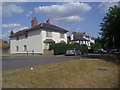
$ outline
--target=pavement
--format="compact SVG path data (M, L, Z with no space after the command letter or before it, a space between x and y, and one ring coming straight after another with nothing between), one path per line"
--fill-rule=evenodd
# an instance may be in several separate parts
M78 56L70 56L58 55L56 56L3 56L2 59L2 70L4 71L8 70L12 70L21 68L30 67L38 65L41 65L55 63L60 62L73 60L76 59L84 58L86 57Z

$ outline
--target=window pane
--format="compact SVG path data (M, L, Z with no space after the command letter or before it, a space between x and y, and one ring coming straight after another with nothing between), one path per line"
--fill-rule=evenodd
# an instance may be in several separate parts
M24 45L24 51L28 50L27 49L27 45Z
M64 38L64 33L60 33L60 38Z
M25 38L29 37L28 36L28 34L25 34Z
M46 31L46 36L48 37L52 37L52 32L50 31Z
M16 47L16 51L19 51L19 47L17 45Z
M16 39L19 40L19 36L17 36Z

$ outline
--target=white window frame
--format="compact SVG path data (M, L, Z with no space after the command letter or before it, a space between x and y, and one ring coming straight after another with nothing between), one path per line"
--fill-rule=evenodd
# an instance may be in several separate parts
M25 38L28 38L28 33L26 33L25 36Z
M52 37L52 31L46 31L46 37Z
M16 46L16 50L18 53L19 49L19 46Z
M60 33L60 38L65 38L65 37L64 33Z
M16 40L19 40L19 36L16 36Z
M27 51L27 45L24 45L24 51Z

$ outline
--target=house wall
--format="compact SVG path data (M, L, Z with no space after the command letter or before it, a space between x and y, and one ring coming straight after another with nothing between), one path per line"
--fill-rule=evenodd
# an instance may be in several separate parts
M90 50L90 43L95 43L95 40L90 39L92 38L87 38L84 36L82 37L88 40L89 41L80 41L80 44L86 44ZM74 40L74 38L73 34L70 35L71 39L72 40ZM75 43L79 43L79 41L75 41L71 41L72 44L72 42Z
M25 38L25 35L21 35L19 36L19 40L16 40L16 37L12 37L10 40L10 44L11 48L10 46L10 52L13 53L27 53L28 50L28 53L32 53L32 50L34 50L34 53L43 53L42 45L42 41L41 36L42 38L41 34L41 30L34 30L29 32L28 31L28 36L29 37ZM24 45L27 45L27 49L25 52L24 49ZM19 48L19 49L17 52L16 47L17 45Z
M46 30L45 29L43 30L38 30L40 29L31 31L28 32L28 36L29 37L25 38L25 35L21 35L19 36L19 40L16 40L16 37L11 37L10 42L10 47L11 45L10 49L10 53L14 53L12 54L17 53L28 53L26 52L31 53L32 53L32 50L34 50L34 53L44 53L45 45L45 43L43 41L46 39L52 39L56 42L54 43L58 43L62 40L64 40L67 44L67 35L68 34L64 33L64 38L60 38L60 32L54 32L56 31L53 32L52 30L52 37L46 37ZM27 45L27 49L25 52L24 49L24 45ZM17 45L19 48L19 49L17 52L16 47Z
M46 31L47 31L49 30L45 30L45 29L41 31L42 35L42 42L47 39L52 39L56 42L54 43L60 43L61 40L64 40L67 44L67 35L68 34L64 33L64 38L60 38L60 32L58 32L52 31L52 37L46 37ZM44 50L45 48L45 43L42 43L42 46Z
M90 39L90 41L91 43L95 43L95 40Z

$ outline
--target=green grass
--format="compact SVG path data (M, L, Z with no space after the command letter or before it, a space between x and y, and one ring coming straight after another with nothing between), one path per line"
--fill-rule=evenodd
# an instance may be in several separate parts
M8 71L4 71L3 74L3 88L117 88L118 86L118 67L117 65L110 62L104 61L100 59L78 59L80 60L75 60L62 62L60 63L50 64L38 66L33 67L33 71L29 68L20 69ZM97 70L98 68L106 69L108 70Z

